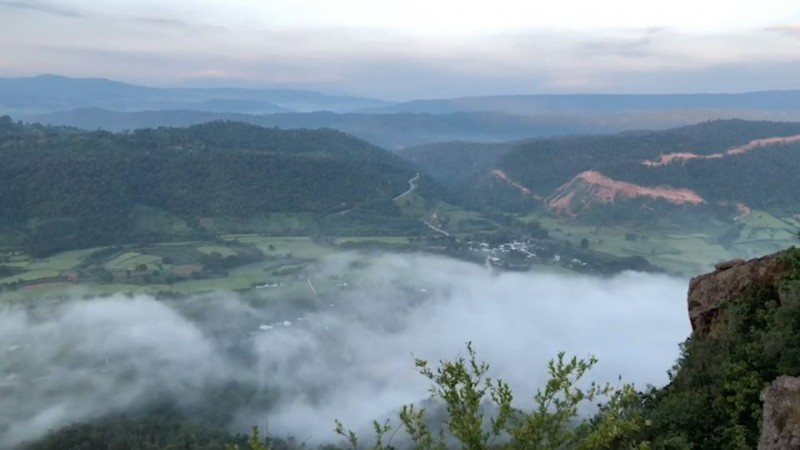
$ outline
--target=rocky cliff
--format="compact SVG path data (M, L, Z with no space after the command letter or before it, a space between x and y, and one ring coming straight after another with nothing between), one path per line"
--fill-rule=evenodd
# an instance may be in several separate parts
M753 286L774 283L787 269L780 261L780 253L746 261L742 260L735 260L717 264L714 272L693 278L690 282L688 297L689 316L693 330L697 333L706 333L711 330L714 320L718 315L720 309L724 304L745 293Z
M764 408L762 430L758 450L800 450L800 378L782 376L777 379L763 392L761 397L764 402Z
M724 306L742 296L752 295L752 289L761 286L772 286L791 269L780 253L746 261L742 260L729 261L717 264L714 272L699 276L690 281L688 300L689 315L695 337L714 339L719 336L715 331L720 329L715 326ZM761 394L760 398L763 403L763 414L760 437L758 445L758 450L800 450L800 378L789 376L779 376L776 380L762 380L771 383ZM778 354L792 350L781 346ZM772 345L781 345L774 341Z

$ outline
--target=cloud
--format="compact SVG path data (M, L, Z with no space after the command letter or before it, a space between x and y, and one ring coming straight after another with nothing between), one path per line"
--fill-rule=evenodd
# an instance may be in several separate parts
M611 55L620 56L628 58L639 58L652 55L651 45L653 41L652 38L646 37L634 39L599 40L582 43L582 48L587 56L606 55Z
M0 0L0 7L20 9L51 14L64 17L71 17L75 18L84 17L84 13L79 10L67 7L56 5L50 3L33 0L18 1L12 0Z
M153 25L161 26L178 27L186 27L190 24L183 20L169 17L149 16L131 16L130 18L135 21L146 24Z
M764 28L764 31L779 33L785 35L800 38L800 24L789 24L785 25L777 25Z
M413 356L434 361L463 354L465 341L473 341L481 359L491 363L493 374L510 382L523 406L545 379L546 361L562 350L578 356L597 355L600 362L590 377L597 381L615 381L618 375L643 387L647 384L664 385L667 371L679 353L677 344L690 333L685 304L686 281L658 275L627 273L611 278L521 273L491 274L474 265L428 256L383 256L364 261L364 256L341 255L327 260L307 276L321 284L349 272L349 286L337 294L289 301L266 288L249 295L217 293L164 303L147 296L102 298L0 308L0 446L31 439L51 428L166 402L197 415L209 409L237 431L268 421L270 431L280 436L290 434L316 442L329 441L334 417L359 430L402 405L424 400L428 381L414 372Z

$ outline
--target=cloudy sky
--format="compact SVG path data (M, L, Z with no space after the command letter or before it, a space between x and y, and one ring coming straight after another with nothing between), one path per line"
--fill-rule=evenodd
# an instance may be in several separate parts
M0 76L25 76L48 72L73 76L99 76L152 85L221 85L298 87L395 99L491 94L602 92L730 92L800 87L800 3L796 0L522 0L170 0L0 0Z

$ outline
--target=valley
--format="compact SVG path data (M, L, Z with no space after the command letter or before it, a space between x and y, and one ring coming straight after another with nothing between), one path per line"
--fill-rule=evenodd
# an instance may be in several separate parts
M336 130L276 130L235 122L214 122L183 128L160 128L114 133L20 123L0 118L0 181L0 317L1 331L0 391L25 407L14 414L0 413L0 444L41 437L40 422L59 429L75 419L97 426L187 427L192 420L209 439L236 440L215 430L242 430L253 423L253 414L267 415L281 433L328 429L337 404L335 386L361 402L357 412L381 416L397 404L396 397L371 406L371 396L394 396L383 380L398 376L399 356L422 344L413 339L419 332L441 355L457 348L451 338L471 339L474 333L496 353L509 344L501 333L481 334L482 327L537 325L525 342L540 353L550 350L547 342L578 334L594 319L572 317L599 312L591 301L603 301L604 323L628 323L630 311L647 329L665 329L665 334L642 340L641 359L658 347L650 372L627 366L637 390L666 380L660 368L678 355L674 344L687 333L683 297L686 279L711 270L720 262L775 253L798 242L798 203L788 192L797 178L786 178L798 162L797 124L719 120L671 130L488 143L448 142L391 152ZM619 339L634 340L625 326L617 326L614 340L598 346L596 335L584 334L581 343L611 357ZM376 342L394 349L385 356L386 371L370 372L376 357L364 345ZM37 416L53 401L71 410L43 418ZM378 388L351 387L348 380L366 377ZM295 407L313 421L300 424L291 418ZM115 407L98 407L98 396L115 398ZM147 339L149 326L169 345ZM39 442L63 438L69 426ZM204 393L181 399L182 389ZM552 326L567 316L567 326Z
M329 289L329 280L315 280L315 292L310 292L307 272L323 258L343 252L423 252L447 255L498 269L563 270L602 274L627 269L659 270L685 277L704 272L721 260L763 255L795 244L800 224L788 204L764 203L763 185L745 197L719 197L705 179L713 178L679 175L699 163L713 163L769 154L793 161L795 137L760 137L767 133L796 131L795 124L736 123L745 143L725 140L724 160L719 146L703 134L734 124L722 121L653 134L563 138L500 144L448 144L409 151L411 164L368 144L326 132L287 132L222 122L182 129L137 132L128 137L68 130L28 128L8 121L4 151L20 165L24 160L13 155L36 136L38 151L48 154L48 145L67 145L78 136L113 146L135 146L152 139L163 140L164 156L118 160L130 174L156 163L164 177L149 172L131 183L103 182L116 188L100 196L88 185L23 191L6 189L6 205L37 204L20 200L32 195L61 209L5 209L0 236L0 298L15 301L76 291L89 295L122 292L177 296L218 290L245 291L268 285L289 297L308 297ZM235 182L256 179L230 164L238 157L252 166L263 156L268 168L282 157L298 166L286 181L257 188ZM178 164L182 147L195 154L189 159L215 166L217 187L193 186L191 178L178 182L168 164ZM70 170L70 160L59 162L59 171L113 170L102 153L86 152L98 169L92 169L84 162ZM634 166L644 170L679 170L662 184L641 183ZM322 170L328 174L329 187L311 187L302 179ZM784 170L793 163L778 167L754 159L748 172ZM54 183L45 163L29 173L50 178L26 183ZM341 183L336 176L361 170L357 184ZM515 261L508 248L538 249ZM651 164L654 152L662 160L671 154L696 156L668 158L670 164ZM263 171L259 183L288 176L284 170L273 175ZM219 152L214 146L265 149ZM236 133L235 141L221 141L218 135ZM22 172L7 165L8 180ZM705 152L671 152L696 146ZM138 203L126 206L125 196L134 195ZM268 200L290 195L293 202ZM75 222L75 211L84 211L82 221ZM553 149L560 149L558 158L549 159ZM320 159L335 158L322 168ZM614 164L610 164L607 153L614 152ZM463 146L469 157L457 156ZM315 140L325 143L322 152Z
M557 2L414 0L176 0L0 0L0 450L800 450L800 77L800 4L799 0L721 1L562 0Z

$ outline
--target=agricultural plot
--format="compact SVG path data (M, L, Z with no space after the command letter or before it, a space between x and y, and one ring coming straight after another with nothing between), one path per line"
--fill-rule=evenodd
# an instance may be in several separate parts
M138 270L139 267L144 266L146 271L150 267L156 267L161 264L161 258L154 255L145 254L134 252L127 252L104 264L105 268L110 271L133 271Z
M19 274L4 278L0 278L0 285L13 283L33 281L43 279L54 278L60 276L60 272L53 270L31 270Z
M528 219L538 220L549 232L552 237L579 245L582 239L587 238L591 248L620 256L640 255L671 272L691 275L711 270L715 262L735 258L751 258L782 250L798 243L797 233L800 228L800 224L795 218L779 218L763 211L752 211L749 215L739 219L736 224L728 224L724 227L706 224L698 220L690 226L679 226L665 221L657 226L633 228L615 227L601 227L546 215L533 216ZM727 243L724 237L729 234Z
M211 242L174 242L148 245L90 249L60 253L44 259L31 259L21 254L5 255L6 264L20 272L0 279L0 299L7 301L21 301L38 296L89 295L156 293L188 294L212 291L243 290L262 288L282 296L297 297L321 295L337 285L328 279L310 280L306 269L319 259L342 251L335 242L317 243L308 237L273 237L251 234L225 235L223 240ZM376 241L391 244L405 244L409 241L404 237L389 236L365 238L358 237L342 239L347 242Z

